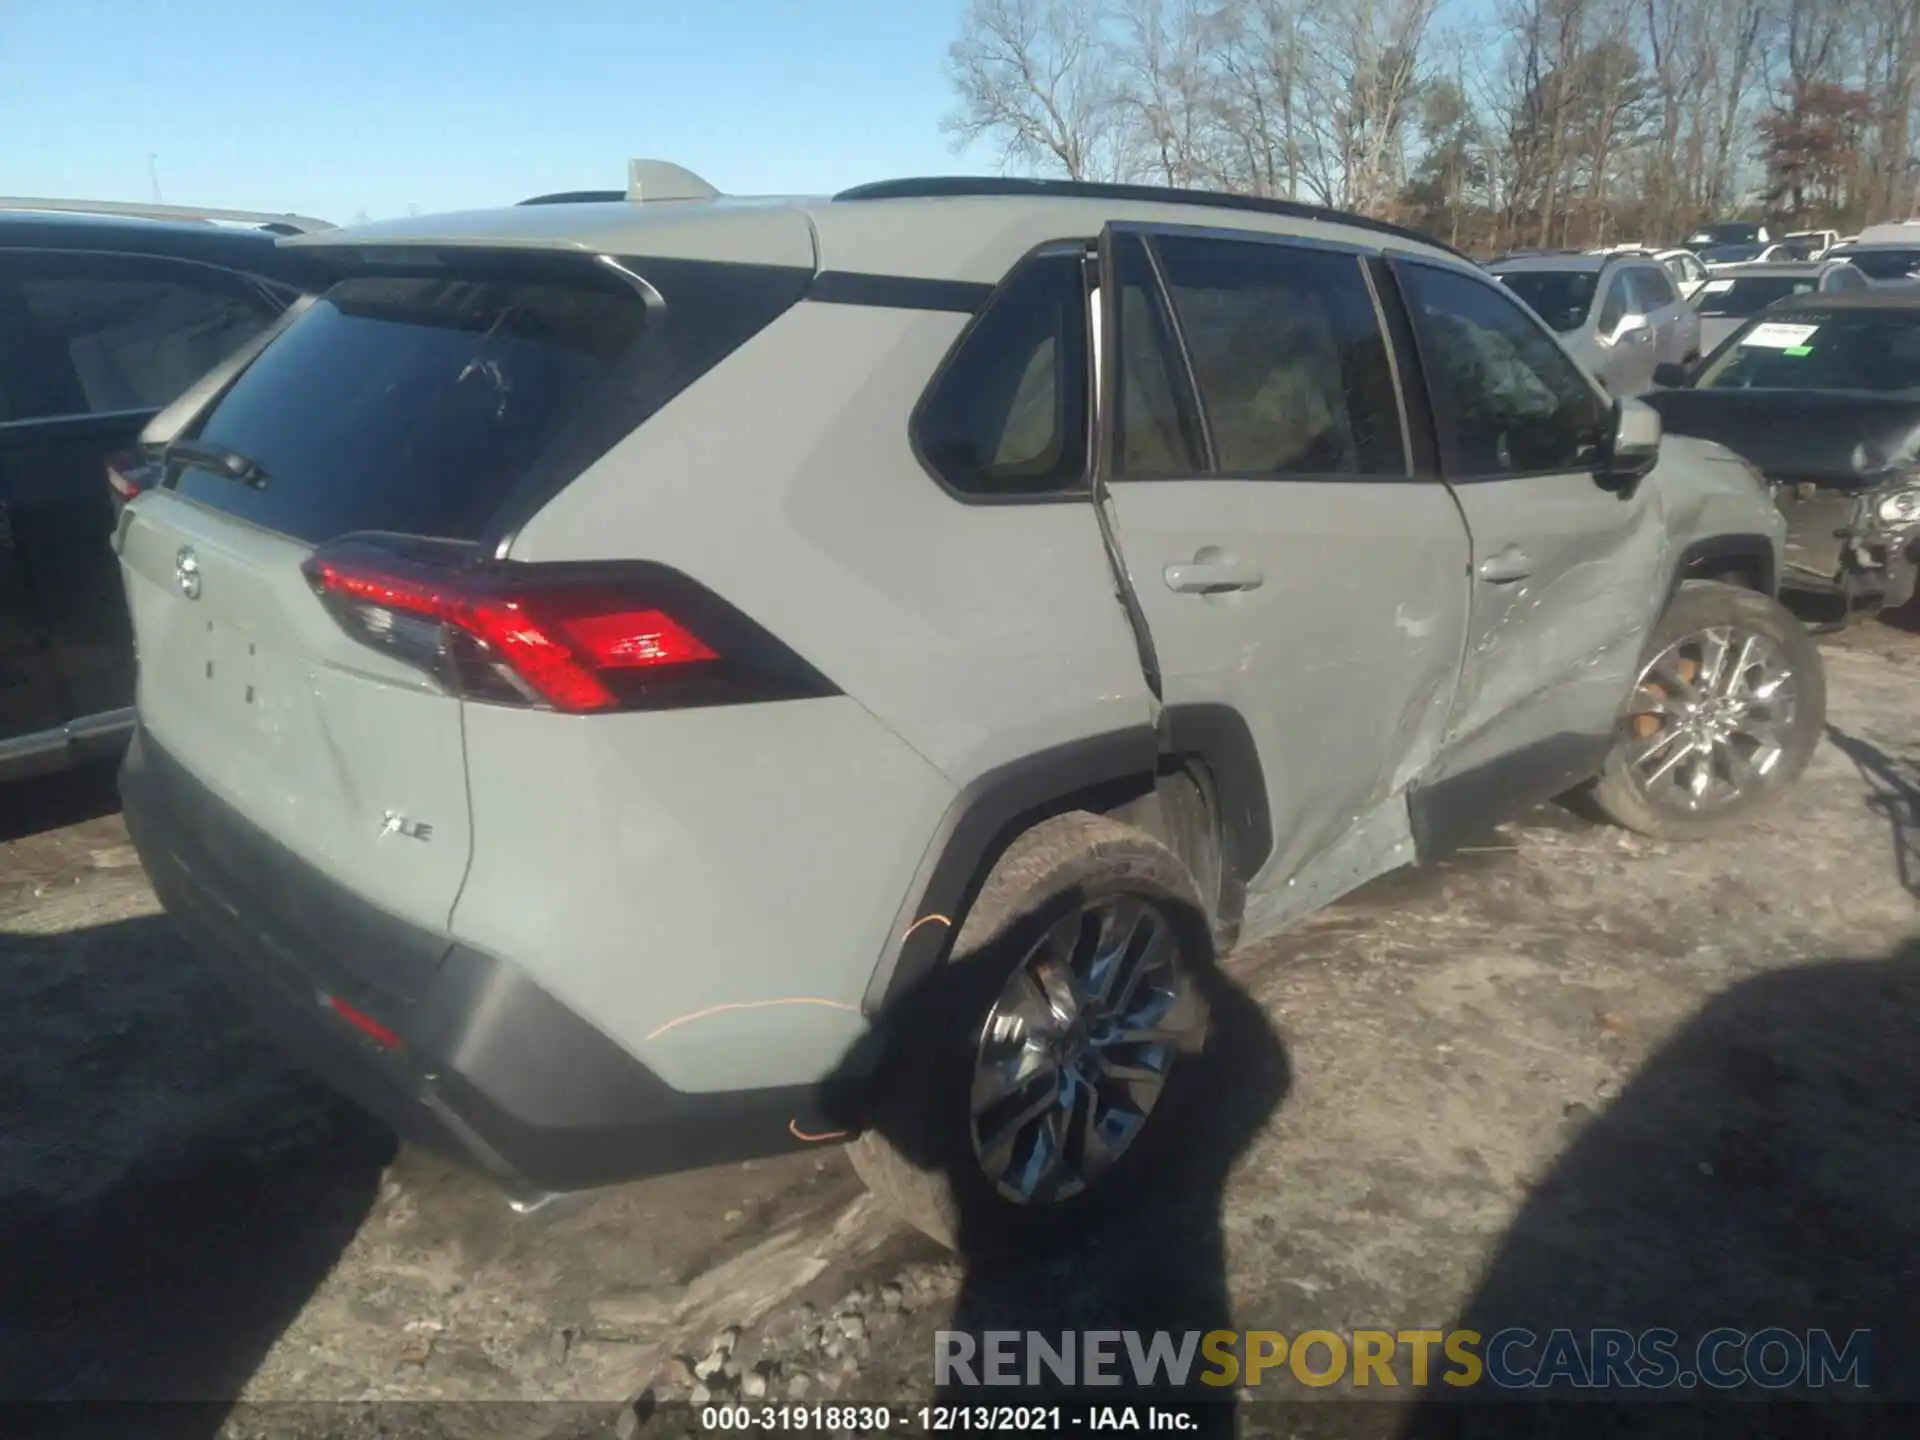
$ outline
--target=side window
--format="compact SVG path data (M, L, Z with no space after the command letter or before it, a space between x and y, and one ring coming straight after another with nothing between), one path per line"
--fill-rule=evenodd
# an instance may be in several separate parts
M1184 400L1185 382L1176 384L1177 348L1144 245L1137 235L1123 234L1116 237L1115 265L1119 284L1120 307L1117 349L1120 382L1118 400L1118 474L1137 477L1193 475L1205 468L1197 421Z
M1608 408L1572 360L1516 302L1495 285L1437 267L1409 263L1396 268L1412 314L1422 357L1434 394L1442 451L1450 476L1463 478L1571 471L1591 467L1607 432Z
M1664 272L1652 266L1640 266L1629 272L1636 311L1647 314L1676 304L1677 297Z
M952 489L966 495L998 497L1048 494L1081 486L1086 478L1088 412L1086 297L1081 254L1063 251L1029 258L1008 280L962 338L919 407L913 430L923 457Z
M15 317L27 347L51 356L58 370L46 380L18 418L158 409L171 401L198 378L270 323L277 310L236 274L153 257L39 254L10 257L17 284Z
M1285 244L1180 236L1155 239L1173 306L1189 351L1220 473L1249 475L1405 475L1406 471L1400 412L1391 363L1377 311L1358 256Z
M1596 322L1598 331L1603 337L1612 335L1626 315L1631 312L1632 307L1627 288L1627 273L1623 270L1615 272L1608 283Z

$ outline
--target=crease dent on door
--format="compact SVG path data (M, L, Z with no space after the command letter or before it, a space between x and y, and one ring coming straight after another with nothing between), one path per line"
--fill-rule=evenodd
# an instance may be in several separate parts
M1543 578L1519 581L1503 603L1482 594L1478 621L1458 690L1447 741L1449 747L1470 746L1476 734L1500 718L1550 701L1568 685L1597 684L1624 700L1617 678L1637 662L1644 634L1661 597L1639 581L1649 570L1658 570L1663 551L1664 525L1648 524L1621 535L1601 532L1588 555L1560 557L1562 569ZM1591 701L1568 696L1568 714L1593 713Z

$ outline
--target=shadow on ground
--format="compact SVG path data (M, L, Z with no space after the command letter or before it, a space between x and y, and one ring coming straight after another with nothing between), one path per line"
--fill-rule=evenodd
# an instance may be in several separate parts
M8 1040L0 1064L0 1399L231 1401L337 1259L369 1210L394 1141L303 1076L284 1071L163 918L142 917L51 937L0 933L0 1002L8 1015ZM223 1405L143 1414L136 1432L207 1436L219 1427Z
M1828 725L1826 734L1831 743L1854 764L1866 789L1864 800L1868 810L1888 822L1895 870L1902 887L1920 898L1920 763L1913 758L1897 758L1869 741Z
M1517 1371L1541 1361L1549 1333L1562 1326L1581 1338L1582 1365L1594 1358L1585 1337L1598 1328L1675 1330L1680 1370L1695 1371L1699 1338L1723 1326L1745 1332L1826 1330L1842 1348L1859 1329L1873 1332L1868 1374L1875 1397L1920 1400L1920 1370L1910 1346L1920 1307L1920 1062L1920 944L1910 943L1880 959L1834 959L1759 976L1714 997L1642 1067L1616 1101L1582 1133L1533 1191L1458 1322L1488 1338L1519 1326L1541 1339L1508 1352ZM1499 1397L1486 1382L1471 1392L1438 1384L1403 1432L1408 1437L1472 1434L1516 1421L1513 1411L1445 1402ZM1704 1433L1740 1417L1778 1428L1778 1413L1661 1406L1614 1416L1637 1433ZM1821 1433L1887 1433L1885 1411L1828 1408L1816 1417ZM1844 1385L1797 1395L1860 1398L1861 1390ZM1667 1397L1713 1395L1704 1382L1661 1392ZM1727 1364L1741 1358L1736 1345L1717 1354ZM1776 1349L1763 1365L1779 1366L1786 1352Z

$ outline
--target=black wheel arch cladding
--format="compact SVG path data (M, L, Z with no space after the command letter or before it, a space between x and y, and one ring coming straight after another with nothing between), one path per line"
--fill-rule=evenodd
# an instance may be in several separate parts
M1264 864L1273 842L1262 764L1249 726L1236 710L1224 705L1200 704L1165 708L1158 731L1146 724L1070 742L997 767L967 786L950 806L901 907L887 949L877 965L862 1006L868 1015L881 1015L919 984L940 962L990 866L1014 837L1044 817L1070 808L1108 810L1151 793L1169 760L1195 761L1207 769L1227 886L1242 886Z
M1750 580L1753 588L1770 597L1777 595L1778 582L1774 546L1769 537L1761 534L1736 533L1702 538L1691 543L1684 549L1669 582L1666 601L1669 605L1683 582L1692 579L1725 579L1729 576L1743 576Z

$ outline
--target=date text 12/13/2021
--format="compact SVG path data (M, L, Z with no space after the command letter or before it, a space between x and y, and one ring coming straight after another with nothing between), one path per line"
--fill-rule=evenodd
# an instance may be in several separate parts
M769 1431L870 1434L1015 1433L1059 1434L1074 1431L1152 1431L1174 1433L1199 1429L1198 1418L1189 1410L1178 1406L1118 1404L1100 1405L934 1405L920 1406L775 1404L702 1406L695 1412L700 1430L707 1433Z

